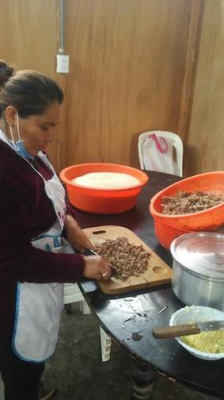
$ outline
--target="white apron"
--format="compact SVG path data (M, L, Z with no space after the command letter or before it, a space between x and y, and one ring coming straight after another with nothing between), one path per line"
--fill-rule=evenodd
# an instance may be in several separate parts
M63 284L55 283L47 284L25 283L17 283L17 292L15 318L13 337L13 348L18 357L26 361L35 362L43 362L53 354L57 342L60 319L60 315L63 308L63 300L64 296L63 289ZM32 240L32 246L46 251L63 252L61 240L61 234L64 226L65 212L66 207L65 202L65 191L53 168L44 154L40 151L38 155L42 160L54 173L53 177L49 180L45 180L42 176L25 157L24 159L35 171L43 179L46 193L52 202L57 216L57 221L47 232ZM0 131L0 137L5 143L10 144L2 131Z

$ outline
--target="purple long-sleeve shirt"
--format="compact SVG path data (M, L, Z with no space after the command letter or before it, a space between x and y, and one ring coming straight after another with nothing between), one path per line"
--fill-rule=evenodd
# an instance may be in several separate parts
M51 201L47 196L45 192L43 179L34 171L32 167L4 142L0 139L0 336L11 336L13 329L17 282L45 283L56 282L76 282L83 277L84 263L83 255L57 254L38 249L31 245L31 239L46 231L53 225L56 220L56 215ZM52 173L38 157L35 157L35 166L46 180L51 179Z

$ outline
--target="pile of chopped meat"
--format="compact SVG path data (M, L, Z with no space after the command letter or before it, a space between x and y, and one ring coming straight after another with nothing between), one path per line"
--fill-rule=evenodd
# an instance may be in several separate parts
M127 238L123 237L120 237L115 240L107 240L102 244L94 247L99 255L100 255L112 265L116 269L118 278L125 279L131 276L137 276L143 273L147 270L148 266L148 262L150 255L143 247L142 245L138 246L129 243Z
M224 202L224 196L208 192L197 191L193 192L180 191L176 196L164 196L162 199L162 203L163 209L162 213L165 214L172 215L185 214L189 214L205 210L211 208Z

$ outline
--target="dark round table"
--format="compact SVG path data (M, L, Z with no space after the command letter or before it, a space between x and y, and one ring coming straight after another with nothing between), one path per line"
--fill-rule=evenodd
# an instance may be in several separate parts
M145 385L149 387L153 380L154 371L161 373L197 390L224 399L224 359L219 361L207 361L194 357L179 345L175 339L157 340L152 335L152 328L156 325L167 325L171 316L176 310L184 306L174 294L170 284L119 295L108 296L102 293L95 282L90 280L84 280L78 284L93 313L97 316L101 325L110 336L121 346L127 350L136 361L135 385L140 387L137 397L133 394L131 398L149 398L144 390L140 389ZM124 213L113 215L103 215L86 213L79 210L77 219L82 228L104 225L116 225L123 226L131 230L138 236L169 265L172 266L172 258L170 252L166 250L158 243L154 233L153 219L149 212L149 201L155 193L181 179L172 175L156 172L148 172L149 181L146 187L142 190L136 208ZM133 332L138 332L141 336L140 340L134 340Z

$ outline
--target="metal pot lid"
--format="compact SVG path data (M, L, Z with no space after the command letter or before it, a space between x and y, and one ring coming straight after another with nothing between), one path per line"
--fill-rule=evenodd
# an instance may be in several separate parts
M181 264L185 268L190 270L194 273L202 275L207 277L219 279L224 279L224 234L213 233L209 232L205 232L203 233L191 233L182 235L177 238L172 242L171 247L171 251L173 258Z

